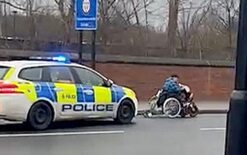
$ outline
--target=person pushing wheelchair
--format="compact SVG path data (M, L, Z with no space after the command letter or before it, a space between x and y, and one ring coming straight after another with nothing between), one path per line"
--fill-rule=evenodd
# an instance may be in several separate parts
M178 116L185 117L187 116L185 115L190 115L191 117L195 117L198 113L198 108L193 101L193 93L191 93L190 89L188 86L184 85L179 82L179 76L175 74L173 74L165 80L163 85L161 89L158 91L156 95L152 96L150 100L149 101L150 106L150 110L148 110L144 113L144 117L150 117L154 114L155 115L166 115L171 118L174 118Z
M175 96L176 98L182 102L185 100L185 95L187 94L184 94L186 87L186 86L180 83L179 80L179 76L175 74L172 75L166 79L162 88L161 94L158 96L160 96L157 102L157 106L160 107L169 96Z

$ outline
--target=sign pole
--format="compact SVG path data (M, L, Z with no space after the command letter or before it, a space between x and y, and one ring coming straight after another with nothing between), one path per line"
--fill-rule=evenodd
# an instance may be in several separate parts
M96 57L96 30L93 30L92 35L92 45L91 60L92 60L91 64L92 62L91 66L94 70L96 67L96 61L95 63Z
M227 127L226 136L225 155L246 155L247 149L246 151L247 145L247 43L246 45L247 39L247 0L241 0L240 2L239 25L238 34L237 51L236 70L235 85L235 89L232 94L230 102L230 108L227 117Z
M75 29L79 31L79 63L82 63L83 45L83 31L93 31L92 42L92 53L91 51L92 64L91 64L93 69L95 69L95 60L96 54L95 50L96 50L95 44L96 40L97 20L98 6L97 8L98 2L98 0L75 0Z
M81 29L79 32L79 64L82 64L83 63L82 59L83 47L83 32Z

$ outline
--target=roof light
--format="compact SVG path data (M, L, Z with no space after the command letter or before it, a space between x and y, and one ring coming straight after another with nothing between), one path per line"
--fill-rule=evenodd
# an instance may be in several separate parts
M69 60L64 56L56 56L58 57L53 57L52 60L62 62L67 62Z
M37 60L52 61L60 62L69 63L70 61L70 59L68 57L61 55L57 56L51 57L30 57L29 59L33 60Z

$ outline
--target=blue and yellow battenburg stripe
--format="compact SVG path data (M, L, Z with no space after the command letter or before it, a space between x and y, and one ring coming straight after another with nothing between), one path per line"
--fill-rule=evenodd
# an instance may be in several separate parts
M37 97L38 98L44 98L48 99L53 102L56 102L57 100L57 95L53 88L55 88L55 85L52 83L38 83L35 85L35 89Z
M80 103L90 103L103 104L118 103L126 94L128 97L132 97L132 93L127 89L119 86L114 86L110 88L105 87L91 86L85 86L73 84L50 83L42 82L43 83L21 84L19 85L22 90L26 92L23 93L33 102L37 100L39 98L44 98L49 100L53 102L62 103L69 103L73 104Z

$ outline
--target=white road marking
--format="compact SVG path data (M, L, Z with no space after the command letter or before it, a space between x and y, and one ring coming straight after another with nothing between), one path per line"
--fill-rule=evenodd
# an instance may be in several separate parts
M200 128L200 131L225 131L227 129L225 128Z
M123 131L90 131L88 132L68 132L52 133L45 133L29 134L4 134L0 135L0 138L4 138L19 137L39 137L56 136L66 136L83 135L91 135L108 134L122 134L125 132Z

